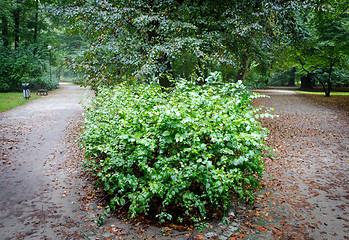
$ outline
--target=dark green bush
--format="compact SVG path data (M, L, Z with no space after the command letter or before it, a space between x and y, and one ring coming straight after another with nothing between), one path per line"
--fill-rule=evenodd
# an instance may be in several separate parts
M263 169L263 153L267 148L264 143L267 133L257 120L257 110L249 104L256 95L251 95L241 83L215 86L199 86L183 82L178 84L172 92L164 94L159 86L153 85L128 86L122 85L112 90L100 89L97 97L93 102L93 106L87 108L84 130L82 140L87 159L85 165L98 176L99 182L112 197L110 203L111 210L120 205L128 209L131 218L140 213L155 214L161 221L189 219L198 222L206 218L208 211L227 210L230 205L230 193L236 193L243 199L253 200L253 190L259 187L259 182Z
M263 89L267 88L267 85L269 81L269 77L261 74L255 71L252 71L246 75L246 78L244 82L245 86L251 89Z
M51 80L49 76L43 76L41 77L36 79L32 79L28 82L32 83L30 84L30 88L33 90L43 89L52 90L56 89L58 87L59 83L58 79L54 77L51 77Z
M3 47L4 46L0 46L0 92L17 91L22 89L21 82L29 82L40 77L42 73L43 69L43 64L39 58L33 54L33 49L29 48L25 49L20 47L17 50Z
M344 69L342 69L334 68L331 74L331 80L332 86L340 87L344 86L348 86L349 82L349 72ZM329 76L328 69L318 69L312 72L317 76L318 80L319 78L322 82L326 83L328 79ZM316 78L315 84L320 86L321 84Z

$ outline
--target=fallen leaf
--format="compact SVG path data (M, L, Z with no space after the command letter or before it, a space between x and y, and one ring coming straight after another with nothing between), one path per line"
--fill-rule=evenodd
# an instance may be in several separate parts
M166 231L171 231L172 229L168 227L167 227L162 228Z

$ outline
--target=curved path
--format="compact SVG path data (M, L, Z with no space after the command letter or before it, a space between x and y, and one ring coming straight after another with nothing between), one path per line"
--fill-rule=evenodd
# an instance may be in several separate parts
M259 209L267 212L274 222L273 228L267 236L279 239L349 239L349 122L348 118L316 103L305 96L296 94L292 91L264 90L259 92L270 96L270 98L258 98L255 104L275 108L274 114L278 115L278 118L262 120L263 125L271 130L269 144L275 149L278 156L274 162L267 162L267 171L270 177L267 181L270 192Z
M266 187L258 194L256 204L252 207L239 204L233 208L227 226L220 223L210 223L211 227L202 233L186 231L182 232L174 231L175 226L162 228L141 224L130 225L117 218L107 218L102 228L97 228L93 223L96 214L101 212L99 208L93 204L77 204L81 194L88 200L86 181L78 182L79 163L73 166L75 157L69 134L73 133L83 109L79 103L87 95L92 95L88 90L69 84L61 84L59 89L40 99L0 114L0 233L0 239L161 239L235 239L233 234L244 233L246 239L349 239L349 148L349 121L331 110L317 105L306 98L291 91L277 90L261 91L272 98L256 98L256 104L275 108L275 112L280 118L262 120L263 124L271 130L269 144L275 148L279 157L272 162L267 162L267 172Z
M24 105L0 114L0 204L0 239L65 239L62 225L69 229L80 228L75 216L77 212L75 201L68 193L72 191L67 173L63 169L66 159L66 141L69 127L75 124L84 109L79 102L84 99L86 95L91 94L88 90L66 83L61 83L59 89L40 99L32 101ZM62 236L57 238L57 234Z

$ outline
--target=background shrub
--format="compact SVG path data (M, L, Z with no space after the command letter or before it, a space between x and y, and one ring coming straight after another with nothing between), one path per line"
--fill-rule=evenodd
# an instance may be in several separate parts
M241 83L210 86L197 86L191 83L181 82L170 93L162 92L158 85L119 86L114 89L100 89L97 97L93 102L93 106L87 108L82 144L86 151L86 167L95 173L99 182L112 197L110 203L111 210L120 205L128 209L131 218L140 213L152 214L162 221L190 219L195 223L205 219L209 211L226 210L230 205L230 193L236 193L243 199L253 200L253 190L259 187L259 182L263 169L263 150L268 149L263 141L267 136L267 130L262 128L257 119L256 111L250 104L255 95L251 95Z
M0 46L0 92L17 91L23 90L21 83L26 82L30 82L34 79L38 79L42 74L44 66L39 58L33 54L33 48L20 48L17 50L7 48Z
M51 77L51 80L49 76L48 76L43 76L41 77L36 79L32 79L28 82L32 83L30 85L30 89L35 90L42 89L53 90L57 88L59 84L59 80L57 78L53 77Z

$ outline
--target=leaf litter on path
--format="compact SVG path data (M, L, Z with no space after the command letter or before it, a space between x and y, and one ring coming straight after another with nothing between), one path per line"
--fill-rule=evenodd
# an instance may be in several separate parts
M268 99L257 99L254 104L275 108L275 114L279 115L279 118L269 119L262 119L263 126L269 128L271 132L267 143L275 149L278 156L274 161L266 160L265 188L259 194L253 210L249 212L246 225L250 231L246 239L258 239L263 238L272 239L348 239L349 234L348 197L349 156L348 145L349 124L347 119L322 106L318 106L316 99L297 95L275 95ZM270 196L263 195L264 191L271 191ZM338 111L344 112L340 107L332 107Z
M110 216L106 220L103 226L99 227L94 223L103 210L103 201L105 196L94 188L94 178L82 169L83 154L75 140L81 130L77 118L72 119L65 132L70 133L65 140L64 151L59 147L49 155L44 163L45 174L51 181L42 187L41 193L29 204L40 205L30 214L26 214L26 219L22 218L23 211L15 212L24 224L32 227L25 231L19 230L15 235L19 239L34 239L48 230L41 227L48 226L57 238L80 239L219 239L348 239L348 202L349 196L348 185L348 121L332 112L344 113L337 108L330 111L326 110L325 105L317 106L313 99L296 95L278 95L268 99L257 99L256 104L273 107L279 118L262 120L264 125L271 130L268 144L274 148L278 156L274 161L266 160L266 170L262 190L256 194L256 202L252 205L232 201L232 213L224 225L218 221L211 221L202 234L189 227L169 225L156 226L142 219L135 220ZM2 153L3 166L12 165L12 169L21 169L21 165L7 160L27 133L35 129L36 125L29 122L28 128L19 125L8 129L10 138L0 139L2 148L7 150ZM52 194L59 196L64 204L53 205L51 200ZM68 217L61 211L69 202L73 215ZM42 137L35 146L38 150L46 142ZM29 207L28 202L18 203Z

